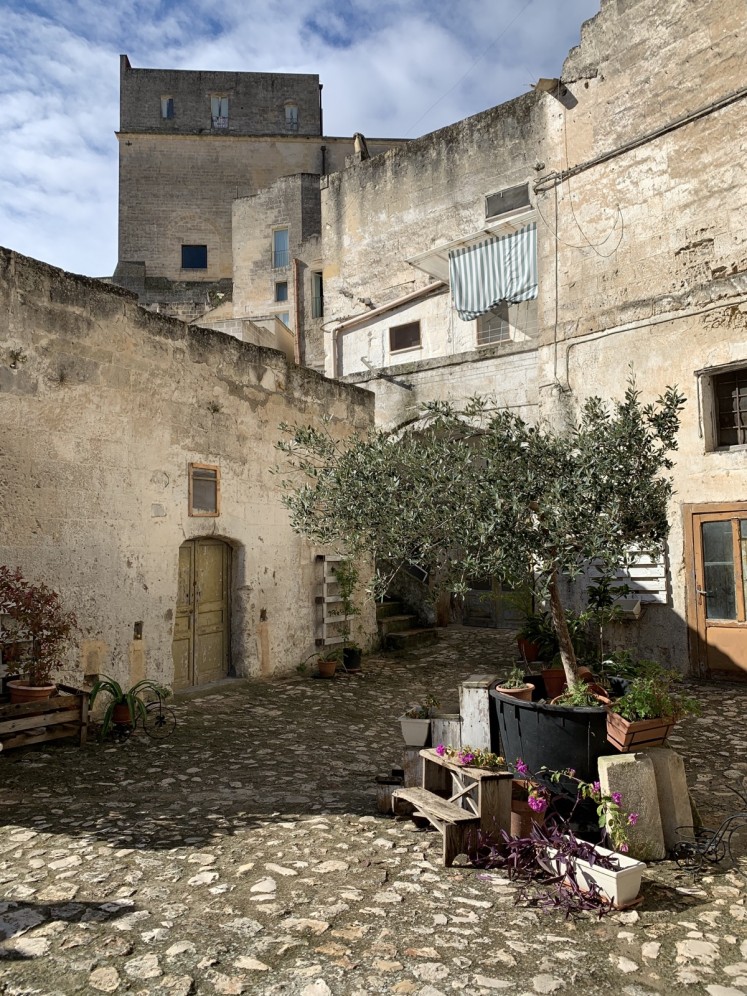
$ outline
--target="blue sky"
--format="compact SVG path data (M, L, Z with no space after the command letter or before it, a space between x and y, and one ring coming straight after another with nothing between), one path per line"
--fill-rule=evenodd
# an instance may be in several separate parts
M599 0L375 0L299 0L294 5L282 0L143 0L0 0L0 244L74 272L104 277L114 271L117 253L117 152L119 53L127 53L133 67L242 71L318 73L323 84L324 125L326 134L413 138L524 93L538 77L559 75L568 49L579 43L581 23L598 12Z

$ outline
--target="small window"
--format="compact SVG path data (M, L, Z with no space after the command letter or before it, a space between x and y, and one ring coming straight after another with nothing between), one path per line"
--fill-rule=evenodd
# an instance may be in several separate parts
M298 106L293 103L286 103L285 108L285 116L286 126L290 131L298 131Z
M312 272L311 278L312 280L312 318L316 319L323 317L324 313L323 288L322 272Z
M413 322L389 328L389 338L390 352L394 352L409 349L421 347L420 321Z
M283 302L288 300L288 284L286 280L275 284L275 302Z
M747 366L712 376L712 386L717 443L717 447L747 446Z
M480 346L509 341L511 337L511 327L508 320L508 307L503 307L491 311L477 318L477 345Z
M182 269L207 269L207 245L186 245L182 244Z
M288 312L277 313L276 317L280 319L289 329L290 327L290 313Z
M501 190L486 197L486 219L496 217L523 208L531 207L528 184L523 184Z
M222 95L211 95L211 122L213 128L228 128L229 102L228 96Z
M289 232L287 228L273 230L273 239L272 264L273 268L283 268L289 266Z
M189 464L189 516L218 516L220 512L220 470L217 466L198 464Z
M174 102L173 97L167 96L161 96L161 118L165 120L170 120L174 118Z

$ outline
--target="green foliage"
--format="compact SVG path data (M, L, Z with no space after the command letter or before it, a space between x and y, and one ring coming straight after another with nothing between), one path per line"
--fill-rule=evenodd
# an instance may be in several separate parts
M644 551L659 547L667 533L667 506L673 490L669 476L683 398L675 388L668 388L656 404L642 405L631 382L622 401L609 404L592 397L583 404L577 424L558 431L546 425L532 425L487 398L476 397L460 408L440 401L425 405L417 421L397 432L373 431L363 438L335 441L326 427L282 426L289 439L277 445L286 455L292 479L282 482L293 528L321 544L342 543L351 555L365 554L384 567L373 591L380 593L399 569L414 565L429 574L435 593L446 590L464 594L471 578L493 576L513 587L524 583L531 568L538 597L549 597L564 666L571 685L575 679L576 660L557 584L561 574L576 578L589 560L599 560L605 577L627 561L632 543Z
M497 687L500 688L508 688L513 689L526 687L527 683L524 679L522 669L517 666L511 670L506 678L499 680Z
M594 707L601 707L600 701L589 688L587 684L583 682L578 682L571 686L567 687L557 698L553 700L553 704L568 707L581 707L585 708Z
M660 669L658 674L634 677L624 695L613 702L610 708L628 721L662 718L676 720L687 714L697 714L701 710L695 698L676 690L681 678L676 672Z
M439 700L429 693L420 701L410 704L407 710L403 713L403 717L410 719L426 719L431 718L440 706Z
M113 677L103 675L95 681L90 693L89 706L93 706L100 693L108 695L110 700L107 705L102 721L101 737L105 736L111 726L114 709L117 705L125 704L128 706L131 724L135 724L138 716L145 718L148 692L159 698L166 698L172 693L169 689L149 679L142 679L126 691Z
M33 583L24 578L19 568L13 570L0 564L0 616L8 617L12 625L5 624L1 637L4 663L11 669L27 675L29 686L50 685L52 671L63 663L63 653L77 625L75 614L64 610L58 593L43 583Z

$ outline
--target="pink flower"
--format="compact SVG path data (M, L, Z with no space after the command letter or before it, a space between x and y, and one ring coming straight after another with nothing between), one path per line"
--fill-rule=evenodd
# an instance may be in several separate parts
M600 793L601 789L600 781L596 781L592 783L592 791L595 793Z
M637 824L640 815L636 812L632 812L628 814L628 824L633 826Z
M544 798L534 795L530 795L528 799L528 805L534 812L541 813L547 809L548 801Z
M474 759L474 754L468 752L460 754L459 758L460 762L465 765L470 765Z
M515 766L517 772L524 775L528 774L529 770L527 765L521 759L517 759Z
M437 754L442 757L446 754L446 748L444 744L438 744L435 749Z
M620 792L612 792L611 796L613 803L619 806L622 801L622 796Z
M622 853L626 853L629 851L629 847L627 843L623 842L619 846L618 850Z

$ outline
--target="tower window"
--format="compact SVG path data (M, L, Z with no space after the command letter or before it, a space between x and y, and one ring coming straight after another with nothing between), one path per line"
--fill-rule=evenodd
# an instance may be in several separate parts
M181 248L182 254L182 261L181 263L182 269L207 269L207 245L189 245L183 244Z

